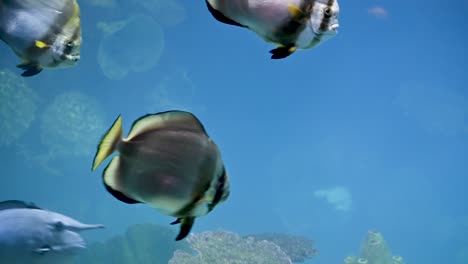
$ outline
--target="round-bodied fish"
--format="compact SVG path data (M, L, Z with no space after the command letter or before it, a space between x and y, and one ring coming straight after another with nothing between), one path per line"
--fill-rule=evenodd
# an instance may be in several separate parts
M315 47L327 40L335 36L339 27L338 19L339 11L338 0L206 0L208 9L215 19L223 23L243 27L248 29L254 32L268 42L277 45L277 48L271 50L271 59L282 59L292 54L298 49L310 49Z
M33 204L16 200L0 201L0 263L23 264L57 264L70 263L77 254L86 248L86 244L79 232L86 230L103 228L103 225L94 225L84 224L67 216L40 208Z
M129 204L140 203L145 203L159 210L163 213L178 218L172 224L180 223L180 231L175 240L181 240L189 234L196 218L207 214L219 204L227 199L230 193L229 183L224 164L218 147L208 135L202 124L192 113L181 111L168 111L141 117L135 121L127 138L123 138L122 131L122 119L120 115L103 138L99 146L93 162L92 170L96 169L103 161L114 152L119 151L118 155L114 156L103 172L103 181L106 188L116 199Z
M0 0L0 39L4 41L24 61L16 66L24 71L21 75L26 77L35 75L41 72L45 68L62 68L76 65L80 58L80 52L82 40L81 31L80 9L77 0Z

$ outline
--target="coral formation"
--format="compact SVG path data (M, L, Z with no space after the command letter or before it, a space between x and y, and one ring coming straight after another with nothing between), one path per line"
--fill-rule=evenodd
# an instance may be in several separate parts
M188 244L184 241L175 242L174 237L178 234L175 230L162 226L150 224L139 224L129 227L124 236L116 236L103 243L99 242L90 245L88 250L81 255L76 259L75 264L103 264L107 263L118 264L131 264L135 263L142 264L167 264L175 250L189 250Z
M292 264L291 259L283 252L279 246L271 242L265 240L261 241L257 241L252 237L243 238L235 233L219 230L214 232L207 232L191 234L188 238L188 242L196 254L192 254L181 250L176 251L173 257L169 262L169 264L228 264L249 264L253 263L258 264Z
M309 259L318 254L318 252L313 245L313 241L307 238L303 237L277 233L264 233L260 234L250 235L247 237L252 237L259 241L266 240L272 242L277 245L291 258L292 262L297 263L301 263Z
M176 26L184 22L187 16L187 11L183 4L176 0L150 0L144 1L138 0L134 0L130 2L132 2L136 5L147 11L157 22L166 27Z
M369 230L367 235L361 246L361 257L366 258L370 264L389 264L392 260L392 256L390 251L381 233L373 230Z
M356 263L359 264L369 264L369 263L368 259L364 258L362 258L362 257L358 259Z
M400 256L392 256L392 260L391 264L404 264L403 258Z
M163 29L152 17L141 14L137 14L131 16L126 20L109 23L100 22L97 26L105 34L99 46L98 57L98 62L105 76L112 80L119 80L124 78L131 72L144 72L149 70L158 63L163 51L165 39ZM144 35L144 41L141 40ZM120 41L123 39L127 41ZM151 30L146 29L151 28Z
M26 85L25 81L10 71L6 70L0 70L0 133L0 146L5 145L10 145L16 141L21 135L23 135L30 126L35 117L35 113L37 108L36 103L38 98L35 92Z
M67 92L58 95L46 109L42 116L41 133L42 142L49 147L49 153L54 153L54 155L88 155L93 152L97 143L99 138L105 130L103 113L97 101L93 98L78 92Z
M369 230L366 237L363 242L361 246L361 251L359 257L353 256L347 256L344 260L344 264L404 264L403 258L400 256L392 256L389 248L386 242L381 233L373 230Z
M348 256L344 259L343 264L356 264L358 259L356 256Z

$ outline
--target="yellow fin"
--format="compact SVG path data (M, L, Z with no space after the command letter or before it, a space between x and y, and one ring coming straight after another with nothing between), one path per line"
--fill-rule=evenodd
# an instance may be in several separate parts
M205 197L204 197L196 202L196 203L194 204L199 205L203 203L212 203L214 199L214 197L212 196L207 196Z
M94 158L93 163L92 170L94 171L100 164L105 159L114 152L117 144L122 138L122 118L120 114L117 119L116 119L111 127L104 136L101 141L98 147L96 155Z
M298 7L297 6L290 3L288 3L288 10L292 18L296 20L302 20L305 16L304 12Z
M39 40L36 40L35 42L35 46L42 49L43 48L47 48L50 46L45 43Z

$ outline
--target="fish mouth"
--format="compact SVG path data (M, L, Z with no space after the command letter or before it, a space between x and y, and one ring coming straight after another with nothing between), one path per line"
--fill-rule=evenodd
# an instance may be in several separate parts
M338 32L339 26L339 24L337 23L333 24L330 26L330 29L334 31L334 32Z
M66 59L72 63L77 63L80 59L80 55L67 55L66 57L68 58Z

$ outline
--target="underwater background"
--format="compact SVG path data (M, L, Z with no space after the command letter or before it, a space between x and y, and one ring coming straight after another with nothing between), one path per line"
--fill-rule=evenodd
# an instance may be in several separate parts
M91 166L98 142L118 115L122 113L125 135L134 120L145 114L175 109L192 111L200 120L220 148L231 181L231 197L207 216L198 219L191 232L226 230L242 235L270 232L297 235L312 239L318 253L306 263L324 264L341 263L347 255L359 255L361 244L370 230L381 231L393 255L402 256L407 264L468 263L468 63L466 30L468 2L457 0L443 6L440 1L392 1L386 0L340 1L340 29L338 35L317 48L298 52L284 60L272 61L267 52L272 47L249 31L217 23L208 12L204 1L168 0L80 0L83 42L79 64L73 68L45 71L31 78L22 78L16 66L20 61L7 45L0 43L0 155L1 164L0 200L14 199L34 202L39 206L65 214L84 222L104 224L107 228L83 234L89 244L123 234L134 224L151 223L168 227L173 218L165 216L145 205L127 205L116 200L103 187L101 175L104 166L92 173Z

